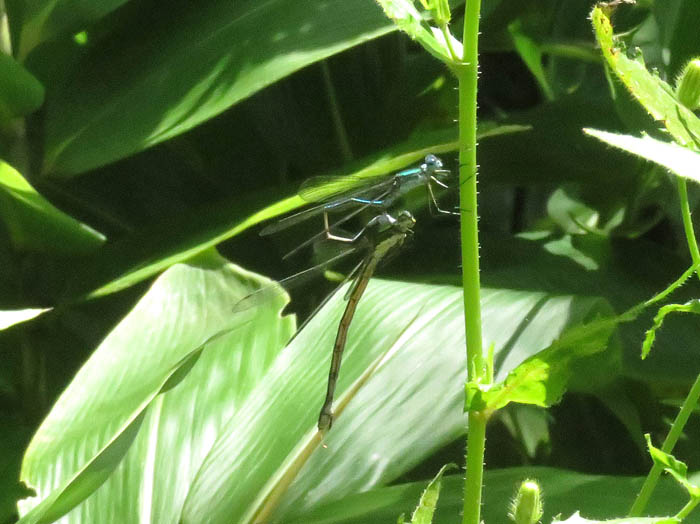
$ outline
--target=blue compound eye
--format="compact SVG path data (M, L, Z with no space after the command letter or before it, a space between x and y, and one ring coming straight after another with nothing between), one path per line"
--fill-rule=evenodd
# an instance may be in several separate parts
M432 154L428 154L425 158L425 163L427 167L431 167L439 169L443 166L442 162L439 158Z

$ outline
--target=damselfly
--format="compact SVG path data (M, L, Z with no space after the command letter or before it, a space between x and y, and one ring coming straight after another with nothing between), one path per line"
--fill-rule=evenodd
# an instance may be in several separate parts
M377 265L381 260L401 247L415 224L415 220L409 211L403 211L395 218L385 212L371 219L362 231L352 238L342 240L354 243L362 239L366 239L370 247L362 261L356 267L350 275L354 279L347 294L347 304L340 321L333 350L328 380L326 397L318 419L318 427L321 432L330 429L333 419L332 404L343 353L345 348L349 328L358 304Z
M343 237L339 237L332 232L332 227L343 224L368 207L374 207L386 210L401 196L416 187L424 186L428 192L429 202L439 214L456 214L441 208L436 198L433 184L443 188L449 187L445 181L450 176L450 171L444 168L441 159L430 153L418 167L403 170L387 176L377 177L350 176L328 177L315 177L308 180L302 185L298 193L301 198L308 202L322 202L320 204L287 217L263 229L260 234L267 235L275 233L319 214L323 215L323 231L304 242L285 255L285 259L323 236L329 239L344 241ZM331 224L328 213L348 211L346 215Z
M336 290L340 288L348 281L352 281L345 296L347 303L339 324L332 355L325 400L318 419L318 430L325 431L331 427L333 419L332 405L343 353L345 348L349 328L360 300L376 267L381 261L397 251L413 231L415 220L410 212L402 211L395 218L386 211L374 217L354 236L333 235L334 240L348 245L344 251L323 263L294 275L245 297L233 309L237 311L243 311L253 307L270 292L276 295L280 292L279 284L285 285L291 282L302 280L310 274L359 251L364 253L362 258ZM316 312L333 296L334 291L317 307Z

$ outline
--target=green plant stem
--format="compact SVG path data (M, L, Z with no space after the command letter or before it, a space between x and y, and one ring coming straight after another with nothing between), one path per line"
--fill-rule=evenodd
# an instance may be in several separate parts
M671 454L673 449L700 397L700 375L698 375L681 408L661 448L665 452ZM685 234L693 264L690 268L695 272L700 264L700 252L694 232L688 197L686 180L681 177L677 177L677 185ZM627 516L634 517L642 515L663 471L663 467L655 463L652 467L638 495ZM664 292L681 284L689 275L687 270L682 277ZM695 506L697 502L691 506L692 500L680 513L687 510L688 514ZM646 301L645 306L650 305L651 301Z
M468 381L475 381L485 377L483 358L480 296L477 190L476 135L477 114L478 47L480 0L467 0L465 8L465 17L463 38L464 52L461 63L455 65L454 70L459 83L459 136L461 235L463 279ZM466 478L464 488L463 513L463 524L480 524L481 499L487 414L471 411L468 416L468 435L466 457Z
M700 397L700 376L698 376L695 381L688 395L684 401L678 414L661 448L661 450L667 453L671 453L681 434ZM646 507L660 476L663 471L663 467L656 462L651 469L635 501L628 514L629 517L636 517L641 516Z
M696 498L693 498L683 507L675 517L680 520L682 520L688 516L696 506L700 503L700 499Z
M681 211L686 238L691 257L694 265L700 264L700 253L694 231L688 198L686 178L676 177L679 196L680 199Z
M487 421L488 417L485 413L475 412L470 412L468 422L466 465L466 474L464 488L463 513L463 524L478 524L482 521L480 516L484 459Z

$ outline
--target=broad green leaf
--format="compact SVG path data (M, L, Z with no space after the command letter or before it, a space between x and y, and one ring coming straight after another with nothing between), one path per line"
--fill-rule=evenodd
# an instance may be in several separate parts
M561 469L539 467L521 467L505 469L486 470L484 476L483 507L482 517L485 523L502 523L509 522L507 517L508 505L513 495L514 487L527 478L534 478L541 486L545 498L543 523L550 523L557 514L570 515L578 511L590 518L602 521L616 515L625 515L643 483L644 477L589 475ZM365 524L369 522L394 522L398 513L411 511L417 498L428 482L416 482L354 493L274 521L271 524ZM434 520L434 524L461 524L464 479L462 475L451 475L443 478L443 486ZM661 479L650 505L649 513L657 515L674 515L687 501L687 495L680 490L672 479L666 477ZM700 516L694 511L683 521L688 524L700 524ZM697 474L691 478L697 479Z
M123 241L108 245L84 266L84 271L77 271L74 275L66 295L74 297L88 294L93 297L113 293L138 283L169 267L216 245L262 222L282 215L308 204L296 195L276 202L243 218L246 209L241 209L240 199L221 203L190 215L170 218L167 222L143 231ZM456 127L428 133L420 133L377 156L364 159L348 169L329 175L351 175L361 177L372 177L392 172L422 160L427 153L440 154L457 149ZM511 133L518 133L528 130L528 126L518 125L501 126L488 123L483 125L479 135L479 140Z
M185 132L271 84L308 65L395 29L373 2L347 2L343 0L323 0L309 4L292 0L274 0L262 3L249 0L237 2L179 2L154 19L148 30L125 37L115 46L116 34L81 58L69 80L57 85L46 105L46 139L43 172L56 176L72 176L123 158Z
M576 361L606 349L611 335L619 322L617 317L594 320L590 322L575 326L564 332L563 336L555 341L546 349L528 359L511 371L503 382L491 385L467 383L465 409L479 411L487 410L492 411L498 410L512 402L548 407L558 402L565 391L570 378L574 371L574 365ZM601 312L608 309L601 303Z
M630 518L629 517L606 520L591 520L584 518L577 512L565 520L559 520L559 517L552 521L552 524L669 524L680 523L681 520L671 517Z
M152 521L155 514L161 522L199 522L205 513L211 522L245 522L266 521L394 480L465 431L462 388L465 362L461 289L452 287L371 281L351 327L336 397L336 421L323 442L315 427L326 383L330 353L344 299L339 291L282 352L279 348L290 331L289 317L278 317L282 301L255 312L259 315L219 343L207 345L184 379L152 402L138 435L118 468L102 486L64 518L66 522L82 522L108 515L119 522ZM147 392L166 364L231 323L232 306L253 277L221 263L176 266L167 271L92 356L45 420L27 453L24 477L45 497L93 457L92 451L104 445ZM592 315L599 300L506 290L483 290L484 338L495 344L497 373L502 375L559 336L567 325ZM123 504L126 499L141 501L139 505Z
M41 106L44 100L44 87L32 74L10 56L0 51L0 122L23 116L33 112Z
M363 298L351 330L336 397L337 420L319 448L315 426L325 385L329 355L342 308L339 295L311 321L286 350L294 368L287 367L283 376L274 375L258 390L262 397L251 406L247 418L231 420L231 432L223 435L207 459L190 491L183 512L183 522L193 521L206 510L214 522L232 520L244 522L281 518L289 511L302 511L325 501L390 482L419 463L421 459L463 433L465 418L462 407L465 360L461 289L444 286L423 286L374 281ZM504 373L538 348L543 347L572 320L592 311L596 300L497 290L483 291L484 337L496 346L497 373ZM250 471L244 486L232 490L240 471ZM276 449L280 455L262 464L257 458L267 455L266 449ZM274 430L282 421L289 432L282 434ZM266 416L252 416L264 408ZM306 379L296 378L300 372Z
M0 330L6 329L16 324L30 320L51 309L49 308L39 308L35 309L14 310L6 311L0 311Z
M613 29L610 21L601 7L595 7L593 11L591 17L600 48L609 66L630 92L655 120L661 123L678 143L684 146L693 146L700 136L700 119L690 110L677 101L671 87L658 77L647 70L640 56L633 59L627 57L626 50L617 43L613 36Z
M441 487L442 477L447 470L456 468L456 464L448 464L443 466L433 479L430 482L422 494L418 505L412 515L411 524L431 524L433 520L433 516L437 505Z
M0 160L0 215L8 230L13 243L18 250L45 252L63 254L81 254L93 251L103 243L104 237L84 224L65 214L50 203L29 184L22 175L8 164Z
M661 327L666 316L671 313L682 312L687 312L696 314L700 314L700 300L695 299L684 304L669 304L660 308L654 319L652 327L647 330L642 347L641 359L645 359L648 355L656 339L656 333Z
M33 48L41 43L61 35L66 32L74 32L84 29L90 24L128 2L128 0L24 0L16 24L21 20L21 28L19 32L19 41L18 56L25 58Z
M593 129L584 129L584 132L602 141L622 150L655 163L666 168L677 175L700 183L700 154L686 147L682 147L673 142L664 142L645 135L640 138L628 135L619 134Z
M87 508L97 521L135 521L130 518L117 518L126 508L120 505L113 489L125 488L124 484L102 484L119 464L120 475L133 475L134 482L126 486L135 501L141 488L150 490L144 483L156 463L164 467L162 491L152 502L167 507L170 489L183 486L169 481L186 473L186 461L174 459L175 455L162 455L163 449L154 446L174 438L188 455L205 452L209 442L205 437L247 391L256 375L263 371L291 333L293 322L290 317L280 318L281 298L251 312L234 312L233 305L264 280L227 264L214 255L172 268L159 279L133 309L106 338L58 400L29 445L22 465L22 479L37 492L37 496L20 502L24 522L45 522L63 514L102 485L98 493L108 494L109 505L97 495L98 506ZM212 353L218 354L218 368L199 378L197 392L186 391L185 398L188 402L207 400L207 414L193 410L194 404L177 403L184 382L192 373L196 375ZM264 346L244 359L241 348L259 325L270 327L255 337ZM196 442L189 442L187 433L178 435L176 427L198 428L204 432ZM233 384L224 369L241 369L242 375ZM189 421L173 419L168 410L174 408ZM154 402L155 395L166 390L169 400L160 397ZM83 523L86 516L73 512ZM174 397L175 407L168 404ZM121 460L128 449L127 459Z
M687 465L683 462L678 460L672 455L663 451L652 444L651 437L648 433L645 436L648 450L655 464L662 467L668 473L682 486L687 490L691 497L696 499L700 497L700 488L688 480L688 472Z

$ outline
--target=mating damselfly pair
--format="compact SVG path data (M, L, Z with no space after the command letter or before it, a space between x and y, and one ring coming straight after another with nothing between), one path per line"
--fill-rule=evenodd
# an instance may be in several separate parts
M428 204L436 213L452 215L457 213L440 208L433 185L447 189L451 172L443 167L442 161L430 153L419 166L381 177L368 177L350 176L313 178L303 183L298 196L315 206L286 217L262 230L261 235L273 234L315 216L323 215L323 227L321 231L293 249L286 257L319 240L325 239L348 246L341 254L321 264L302 273L306 273L330 264L352 253L359 252L363 253L360 260L337 289L347 282L352 281L345 296L347 303L340 320L332 354L326 397L322 406L318 421L318 430L325 431L331 427L333 420L332 404L337 380L350 326L359 302L378 264L384 259L399 250L413 230L415 219L409 211L389 212L399 198L416 187L424 187L428 195ZM356 234L349 235L339 233L336 228L367 210L377 211ZM301 273L280 281L297 278Z

